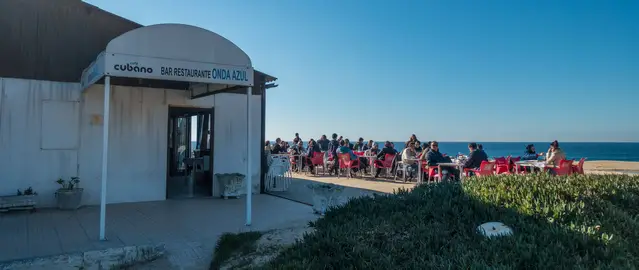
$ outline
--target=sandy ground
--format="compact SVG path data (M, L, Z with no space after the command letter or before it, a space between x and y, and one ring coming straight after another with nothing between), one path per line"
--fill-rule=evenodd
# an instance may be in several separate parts
M610 161L586 161L584 164L584 170L591 173L618 173L639 174L639 162Z

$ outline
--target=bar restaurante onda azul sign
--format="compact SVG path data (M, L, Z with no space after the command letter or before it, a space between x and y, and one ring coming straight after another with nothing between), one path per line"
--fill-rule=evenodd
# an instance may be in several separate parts
M116 54L111 57L106 65L106 74L118 77L141 78L164 80L204 83L251 86L253 85L253 69L250 67L243 67L197 62L180 61L176 60L145 57L124 55L118 55Z

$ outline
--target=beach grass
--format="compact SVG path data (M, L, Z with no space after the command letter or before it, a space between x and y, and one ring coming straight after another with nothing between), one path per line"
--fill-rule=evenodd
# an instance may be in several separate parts
M262 268L267 269L456 269L460 268L491 269L632 269L639 264L639 204L639 177L624 175L579 175L556 177L543 174L497 176L468 179L463 184L455 183L428 184L419 186L412 190L400 190L394 194L357 198L329 211L325 216L314 222L315 232L305 236L303 240L284 250L279 256ZM477 226L487 222L501 222L512 228L513 235L488 238L477 232Z
M256 250L256 243L264 233L257 231L250 231L252 232L236 233L226 233L222 235L218 241L214 251L213 259L210 264L209 269L214 270L220 269L222 265L232 258L246 255Z

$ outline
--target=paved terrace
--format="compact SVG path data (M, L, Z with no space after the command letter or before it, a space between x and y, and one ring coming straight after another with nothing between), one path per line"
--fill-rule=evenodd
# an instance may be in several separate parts
M154 202L113 204L107 206L107 233L108 241L99 241L99 206L83 207L76 211L62 211L50 209L42 209L35 213L19 212L0 214L0 261L4 261L116 247L146 244L165 243L172 263L184 267L209 264L216 241L223 232L237 232L245 229L245 199L205 199L171 200ZM316 219L310 206L268 195L253 195L253 230L262 230L282 228Z
M391 193L398 188L410 189L415 186L415 182L404 183L401 179L394 180L380 177L376 179L370 176L352 178L342 177L338 178L332 176L319 174L318 176L294 173L289 190L282 192L269 192L272 194L307 204L312 204L312 191L307 186L308 184L329 183L344 186L343 196L348 197L366 196L375 193Z

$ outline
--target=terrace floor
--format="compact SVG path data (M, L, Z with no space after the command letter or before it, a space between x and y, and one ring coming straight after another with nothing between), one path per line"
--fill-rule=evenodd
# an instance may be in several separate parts
M375 193L379 194L386 193L392 193L393 191L401 188L406 189L412 189L415 185L414 181L406 183L401 180L394 180L391 178L374 178L370 176L366 176L354 178L341 177L339 178L327 175L309 175L297 173L293 173L290 185L287 191L269 191L268 193L307 204L312 204L313 192L306 186L309 184L330 183L344 187L342 194L345 198L350 198L362 196L367 196Z
M99 241L99 206L84 207L75 211L62 211L51 209L42 209L35 213L21 212L0 214L0 261L6 261L125 246L148 244L165 244L173 264L184 266L191 264L209 264L216 241L222 233L246 230L245 221L245 199L229 199L206 198L200 199L171 200L152 202L113 204L107 206L107 241ZM293 224L306 223L317 218L310 206L268 195L253 195L253 224L250 230L262 230L285 228Z

